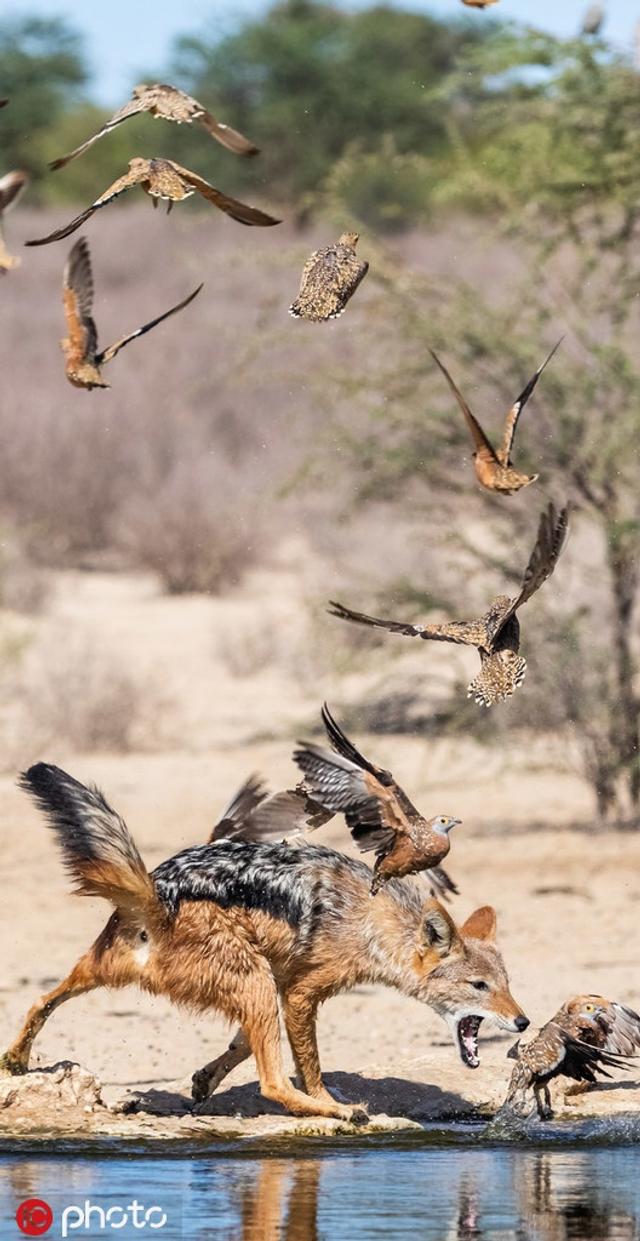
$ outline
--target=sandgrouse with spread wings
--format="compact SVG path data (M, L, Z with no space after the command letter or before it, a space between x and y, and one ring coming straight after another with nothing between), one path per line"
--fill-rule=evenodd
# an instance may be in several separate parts
M4 216L17 202L29 182L29 175L21 170L13 170L3 176L0 180L0 275L20 266L21 260L17 257L11 255L7 249L4 228Z
M339 727L325 704L322 710L322 719L334 749L330 752L313 743L300 742L294 753L294 760L303 773L305 786L314 802L334 813L343 813L354 840L362 852L375 851L376 855L371 891L373 896L391 879L438 868L450 849L449 833L461 820L442 815L426 820L415 807L390 772L375 766L362 755ZM437 873L433 879L435 886L442 882Z
M447 369L433 350L429 352L446 379L465 417L474 445L473 460L476 477L485 489L507 495L513 494L535 482L539 474L527 475L516 470L512 463L512 454L515 435L521 413L532 394L543 371L559 347L560 340L527 384L507 413L501 445L495 450L478 422Z
M168 159L156 158L148 159L137 157L129 162L128 171L114 183L86 209L66 225L43 238L26 241L27 246L43 245L66 238L78 229L98 211L132 188L138 186L151 197L154 208L160 199L167 202L169 212L173 203L182 201L197 192L219 209L238 222L250 226L273 226L281 221L256 208L243 203L223 193L196 174Z
M313 801L302 782L294 789L270 794L261 780L255 775L249 778L234 797L214 827L209 837L209 844L232 839L256 841L280 837L284 839L292 835L322 826L332 818L334 812L325 809Z
M63 301L68 334L62 341L66 377L72 385L90 390L97 388L108 388L102 377L101 368L115 357L119 351L131 341L146 333L169 317L184 309L198 294L202 288L202 284L178 304L103 350L98 349L97 329L92 314L94 290L90 253L86 239L81 237L72 247L64 270L63 283Z
M369 270L368 262L359 260L355 250L360 236L355 232L346 232L341 235L336 243L312 253L303 269L299 294L289 308L289 313L296 318L302 318L314 322L320 322L338 318L343 313L348 302Z
M549 1084L556 1077L565 1076L579 1083L596 1084L598 1075L609 1077L608 1068L625 1069L635 1047L639 1045L640 1018L632 1011L596 997L578 997L565 1003L556 1015L543 1027L532 1041L524 1046L517 1042L508 1053L508 1057L516 1060L508 1090L506 1104L520 1110L524 1106L528 1089L532 1089L540 1119L547 1120L553 1117Z
M330 601L329 613L344 620L367 626L383 628L403 635L476 647L480 656L481 670L468 686L467 697L473 697L478 704L488 707L506 700L523 682L527 661L519 654L520 628L517 613L554 571L564 544L568 527L569 509L567 505L558 512L551 502L541 515L536 542L523 578L520 590L516 596L500 595L494 598L485 614L475 620L421 625L382 619L352 610L337 601Z
M82 154L101 138L132 117L147 113L155 118L182 124L198 123L214 138L232 152L244 156L252 156L258 153L258 148L239 132L218 120L194 98L170 84L155 83L135 85L131 97L97 132L71 152L51 162L50 167L54 170L60 169Z

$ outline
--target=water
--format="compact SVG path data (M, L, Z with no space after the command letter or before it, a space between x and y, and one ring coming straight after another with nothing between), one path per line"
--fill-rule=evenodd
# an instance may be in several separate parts
M572 1241L640 1239L640 1148L560 1149L424 1148L345 1150L284 1158L229 1155L185 1158L148 1157L95 1159L79 1158L5 1157L0 1164L0 1236L3 1240L22 1237L14 1218L17 1205L27 1198L49 1201L55 1217L47 1237L146 1238L236 1241L391 1241L406 1238L445 1241ZM94 1210L87 1227L83 1214L88 1200ZM141 1204L135 1219L130 1212L133 1200ZM115 1206L109 1222L99 1214ZM161 1208L146 1219L149 1206Z

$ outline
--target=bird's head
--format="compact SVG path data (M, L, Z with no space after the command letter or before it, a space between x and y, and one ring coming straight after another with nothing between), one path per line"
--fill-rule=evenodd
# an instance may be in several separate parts
M438 815L431 820L430 824L433 830L439 834L446 835L456 826L461 824L461 820L447 815Z
M359 234L356 232L350 231L342 234L339 239L339 244L355 248L359 239Z

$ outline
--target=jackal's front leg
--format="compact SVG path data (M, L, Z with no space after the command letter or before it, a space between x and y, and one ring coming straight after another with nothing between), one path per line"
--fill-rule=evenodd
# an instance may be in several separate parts
M24 1074L28 1071L30 1054L35 1039L52 1013L63 1003L75 996L85 993L100 986L101 982L96 978L92 953L87 953L79 960L70 973L58 986L45 995L32 1006L28 1013L20 1033L8 1050L0 1058L0 1071L14 1075Z
M283 1010L286 1028L298 1075L306 1093L316 1099L331 1103L337 1102L324 1085L322 1079L316 1028L317 1012L319 999L305 987L304 991L291 991L283 997ZM340 1098L339 1102L347 1102Z
M192 1079L192 1097L195 1103L202 1102L210 1097L228 1074L238 1065L251 1056L251 1048L244 1032L240 1027L235 1034L224 1053L193 1074Z

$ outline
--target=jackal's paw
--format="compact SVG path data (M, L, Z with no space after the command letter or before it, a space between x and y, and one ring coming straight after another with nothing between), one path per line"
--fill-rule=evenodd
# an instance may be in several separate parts
M28 1064L16 1057L11 1056L8 1052L0 1056L0 1076L12 1076L25 1075L28 1071Z
M211 1085L212 1075L206 1068L194 1072L192 1079L192 1084L191 1093L194 1103L204 1102L216 1087Z

